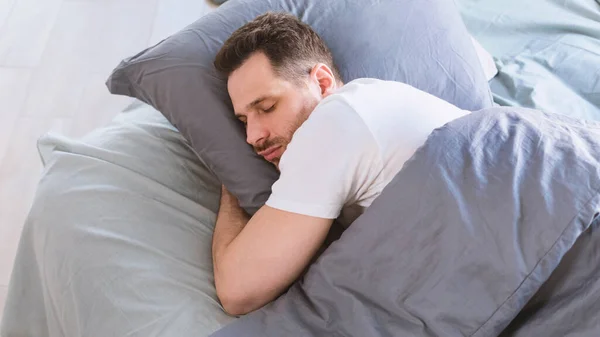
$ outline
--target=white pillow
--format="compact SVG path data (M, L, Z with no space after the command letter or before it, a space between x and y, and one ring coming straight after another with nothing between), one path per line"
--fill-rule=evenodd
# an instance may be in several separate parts
M498 71L493 58L475 38L471 36L471 39L483 70L486 78L489 82L493 77L494 78Z

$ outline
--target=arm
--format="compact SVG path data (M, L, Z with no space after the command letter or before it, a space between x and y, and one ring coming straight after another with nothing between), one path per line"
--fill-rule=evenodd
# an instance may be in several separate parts
M213 252L213 263L215 274L215 283L217 278L217 271L219 270L217 262L221 260L220 257L229 244L236 238L248 222L250 217L248 215L239 205L238 200L222 185L220 206L218 212L213 237L212 254Z
M224 188L213 239L213 261L217 294L226 312L232 315L241 315L260 308L277 297L298 278L322 244L334 220L313 217L287 212L264 206L250 219L240 207L236 198Z
M318 106L319 112L315 112L294 134L293 138L279 164L280 176L272 187L272 192L266 204L249 220L238 204L236 199L225 190L215 230L213 249L217 294L227 312L231 314L243 314L259 308L278 297L302 272L321 247L333 222L347 202L351 202L359 196L367 198L372 191L368 188L378 182L382 168L381 157L378 145L369 129L356 111L344 101L332 100Z

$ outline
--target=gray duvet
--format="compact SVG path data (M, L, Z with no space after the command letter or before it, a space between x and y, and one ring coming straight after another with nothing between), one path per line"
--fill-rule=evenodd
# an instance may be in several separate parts
M600 210L600 124L582 121L520 108L494 108L473 113L436 130L372 205L319 259L309 270L305 277L273 303L236 321L211 336L217 337L266 336L496 336L500 334L526 336L564 336L568 331L583 336L598 336L600 327L597 316L600 300L600 241L597 214Z

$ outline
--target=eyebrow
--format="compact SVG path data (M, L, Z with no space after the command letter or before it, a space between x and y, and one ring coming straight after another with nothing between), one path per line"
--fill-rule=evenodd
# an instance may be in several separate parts
M268 96L262 96L256 99L246 106L245 110L248 110L259 104L263 101L272 97ZM235 116L238 118L243 117L245 117L245 115L237 112L235 112Z

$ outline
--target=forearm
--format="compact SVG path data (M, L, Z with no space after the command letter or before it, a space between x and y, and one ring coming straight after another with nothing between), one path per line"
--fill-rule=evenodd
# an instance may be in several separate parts
M216 274L220 266L222 258L227 248L236 237L238 236L249 221L249 217L243 209L239 205L238 200L224 188L222 188L221 200L216 222L213 237L213 244L212 248L214 269Z
M213 242L214 279L218 297L225 311L233 315L240 315L258 309L281 294L302 272L323 242L331 225L331 219L315 218L274 209L267 206L261 208L251 219L240 207L236 199L224 189L215 227Z
M244 298L240 297L239 292L245 290L242 286L244 282L238 273L241 269L236 267L236 261L239 261L240 256L236 256L235 252L232 253L232 244L240 234L247 224L249 220L249 215L240 207L236 198L232 195L223 187L222 192L220 206L218 213L213 236L213 264L215 285L219 299L226 312L232 315L240 315L250 311Z

